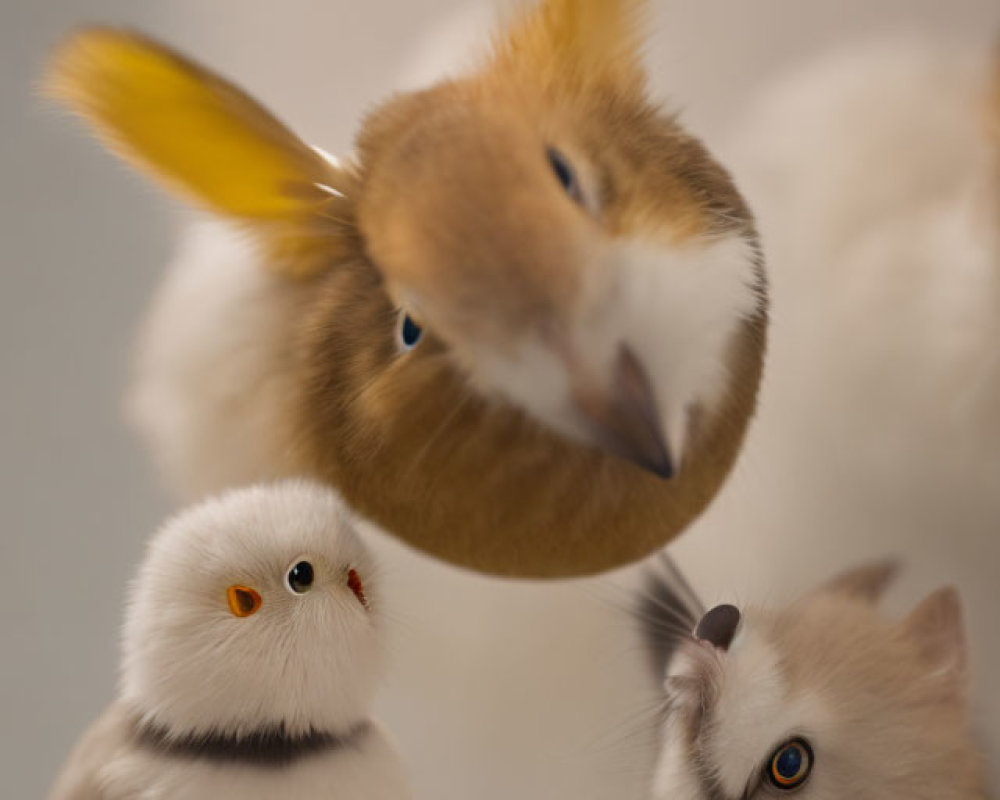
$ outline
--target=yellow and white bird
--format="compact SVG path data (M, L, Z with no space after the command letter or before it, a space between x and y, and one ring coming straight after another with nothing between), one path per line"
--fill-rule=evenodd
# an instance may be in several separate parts
M766 332L766 283L751 215L727 174L648 94L640 56L642 0L548 0L512 19L482 63L467 76L391 98L364 120L353 156L341 163L306 145L241 90L154 40L114 29L88 29L74 35L54 54L47 90L84 116L115 151L235 227L232 236L196 239L162 289L145 333L131 408L171 482L190 495L254 479L294 474L316 475L337 486L351 505L406 542L447 561L498 574L543 577L591 573L634 561L670 540L706 507L732 466L755 405Z

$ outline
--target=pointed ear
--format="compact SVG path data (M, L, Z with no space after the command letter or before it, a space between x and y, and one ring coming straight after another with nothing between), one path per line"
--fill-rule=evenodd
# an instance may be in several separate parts
M517 72L539 81L556 82L562 87L579 88L610 85L624 92L642 92L647 82L641 56L643 18L647 8L646 0L542 0L537 6L522 11L498 38L496 49L496 66L503 72Z
M905 633L918 645L927 665L933 672L947 675L953 679L957 689L964 690L967 674L967 649L960 598L956 589L951 586L938 590L923 600L902 623Z
M819 588L818 593L830 593L850 596L873 604L877 603L893 581L899 570L898 562L891 560L885 560L856 567L839 574Z
M212 211L244 223L259 236L278 268L293 274L310 273L337 254L337 237L346 211L349 175L304 143L259 104L235 86L161 44L136 33L104 28L88 28L75 33L54 53L43 86L45 93L70 107L88 121L106 144L127 160Z

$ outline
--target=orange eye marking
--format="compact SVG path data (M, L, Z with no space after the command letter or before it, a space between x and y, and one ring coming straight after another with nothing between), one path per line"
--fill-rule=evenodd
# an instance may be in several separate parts
M367 599L364 593L362 582L359 575L354 568L348 570L348 586L363 606L368 607Z
M803 743L795 741L781 747L774 755L771 760L769 769L770 777L776 786L783 788L794 788L803 783L811 770L812 762L812 756L810 748Z
M259 610L262 604L262 599L258 592L252 588L240 585L234 585L227 588L227 597L229 609L234 616L241 617L251 616Z
M772 768L772 774L776 782L784 786L792 785L796 783L798 779L798 775L792 778L786 778L779 774L776 769Z

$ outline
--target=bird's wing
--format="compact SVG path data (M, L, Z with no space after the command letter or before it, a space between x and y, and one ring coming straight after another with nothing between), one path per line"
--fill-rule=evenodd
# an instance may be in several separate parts
M45 92L85 118L110 148L185 197L235 222L250 223L272 257L271 263L282 271L304 275L327 263L341 243L349 175L324 154L305 144L270 112L235 85L153 39L131 31L96 27L79 30L53 53L43 87Z
M50 791L48 800L116 800L103 788L99 779L99 770L111 760L115 752L120 750L127 743L129 726L127 717L120 705L112 705L87 730L74 747Z

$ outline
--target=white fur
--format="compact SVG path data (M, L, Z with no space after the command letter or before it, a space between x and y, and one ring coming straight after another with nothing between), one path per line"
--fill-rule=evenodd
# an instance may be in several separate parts
M780 610L753 610L744 614L742 631L725 653L693 639L683 639L664 685L669 702L662 750L652 791L655 800L690 800L760 798L786 794L807 800L985 800L979 745L967 732L962 687L965 679L961 671L941 670L935 659L961 660L964 644L960 632L922 628L883 619L867 601L833 590L819 590ZM765 775L773 754L793 739L804 739L812 750L811 769L795 791L776 789ZM927 645L949 649L931 658Z
M606 392L615 392L613 367L622 345L631 350L647 373L659 409L661 429L666 432L674 459L679 462L683 449L688 410L697 403L710 412L722 398L728 377L726 354L741 321L757 312L761 297L754 289L755 279L753 247L744 237L736 234L674 246L643 237L616 241L605 256L588 265L587 285L569 335L570 360L577 370ZM591 427L574 401L570 361L541 334L527 331L519 346L506 353L477 352L474 367L477 382L489 390L504 394L553 429L582 440L589 439Z
M52 800L70 800L84 786L99 787L103 800L134 798L271 798L287 794L301 797L338 796L383 800L409 797L401 765L382 731L375 725L352 744L300 759L287 766L259 766L167 755L136 743L129 731L135 717L164 731L167 739L212 734L240 735L281 726L290 736L314 731L349 737L367 722L383 659L378 591L370 560L339 497L329 489L303 480L230 491L169 519L150 543L145 561L132 582L124 632L121 697L81 741L56 785ZM259 611L245 618L230 613L226 591L232 584L253 588L263 598ZM285 576L292 565L305 558L314 566L314 582L309 590L298 595L289 589ZM360 575L368 606L362 604L347 583L349 568Z
M211 731L241 732L282 723L291 734L315 729L343 733L367 716L378 677L381 654L375 609L365 610L347 586L347 569L355 567L367 586L374 570L341 502L332 491L304 481L236 490L205 502L167 522L150 544L146 561L133 582L125 627L122 699L159 725L184 733ZM244 619L231 615L226 602L226 588L239 584L258 590L264 603L258 613ZM289 568L303 557L315 566L316 581L311 591L295 596L284 583Z
M753 98L750 118L726 119L735 142L718 152L759 218L774 302L762 406L737 472L701 521L670 547L707 600L783 597L828 576L832 568L890 552L904 553L909 565L898 592L905 597L951 578L958 581L965 598L980 690L973 698L981 731L988 736L996 780L1000 763L1000 645L996 633L999 496L993 472L1000 463L990 442L998 430L988 380L998 352L989 262L977 255L990 238L960 232L977 218L967 204L987 178L976 93L984 78L965 52L881 41L812 64L786 66L766 98ZM386 545L409 597L420 596L435 613L435 626L414 620L420 634L402 643L407 666L385 709L415 758L432 763L455 754L468 766L464 785L452 777L424 782L432 794L464 797L475 786L482 797L647 797L642 763L630 772L622 764L642 760L634 720L646 697L644 664L629 626L614 617L601 590L588 583L527 586L474 579L412 555L394 543ZM952 368L984 412L977 418L957 416L958 425L942 424L941 409L951 406L955 379L942 379ZM863 230L875 234L889 222L882 257L848 264L839 258ZM432 737L422 737L424 714L447 720ZM469 674L492 673L490 688L468 689ZM973 311L962 324L931 324L945 305L951 320L963 320L963 306ZM968 337L962 362L951 362L955 337ZM439 58L450 39L430 42L424 58ZM665 797L687 800L682 789ZM482 756L502 750L504 759Z
M821 729L827 716L815 696L809 693L792 694L783 676L778 654L773 647L759 635L743 632L735 639L728 651L715 656L719 661L718 695L711 708L713 722L703 734L702 748L713 768L713 775L725 797L741 798L746 787L755 783L763 765L775 749L794 736ZM663 747L654 780L654 797L666 800L701 800L702 791L681 741L680 724L668 718L664 731ZM668 692L670 677L691 675L697 666L681 652L668 671Z
M80 743L50 796L50 800L176 800L273 800L280 797L320 798L329 797L355 800L402 800L411 796L402 764L385 732L376 724L354 745L311 756L284 767L259 767L166 757L151 751L130 746L124 733L129 723L124 709L116 704L96 723Z
M523 408L537 420L566 436L587 440L591 433L587 422L581 415L572 396L573 386L565 360L546 342L528 333L514 348L503 351L483 348L476 351L472 363L468 363L468 373L474 386L488 396L499 395Z
M654 775L652 787L652 797L656 800L672 798L698 798L701 789L696 776L690 767L689 754L683 740L682 722L672 717L665 722L661 733L663 742Z
M383 731L377 727L357 745L334 750L314 758L307 758L285 769L247 769L228 765L168 763L149 754L132 752L104 766L100 771L100 781L105 788L107 800L141 797L145 800L183 798L187 800L272 800L283 797L318 798L328 797L355 800L402 800L411 796L399 760Z
M736 141L720 154L759 217L772 285L772 328L761 410L737 472L703 519L671 548L707 599L782 595L827 574L833 566L892 551L906 553L910 565L900 593L950 578L959 582L967 601L980 725L1000 765L1000 696L991 682L1000 669L995 627L998 502L995 455L989 366L997 356L989 257L974 266L989 238L961 236L961 225L976 223L960 206L987 177L975 95L984 74L966 63L969 55L922 45L899 47L880 42L785 74L749 118L731 125ZM544 786L550 797L640 796L645 775L620 769L633 751L612 747L646 698L644 665L632 635L590 583L535 586L470 578L383 539L383 562L396 566L398 601L419 597L425 613L411 615L410 634L397 643L399 670L381 708L414 762L433 764L459 759L475 778L417 776L430 791L457 797L475 785L485 797L506 797ZM270 279L239 258L229 235L217 237L234 257L213 261L194 247L175 263L171 284L191 286L192 301L166 286L159 296L161 343L148 351L158 359L176 344L182 352L141 369L140 378L168 407L181 408L186 395L170 385L176 373L187 387L198 385L176 367L189 359L213 369L218 359L201 351L215 339L177 341L165 314L181 319L205 306L231 319L245 283ZM151 404L142 424L153 454L188 492L204 475L222 475L211 463L256 442L213 445L227 418L191 412L174 427ZM846 263L839 254L884 226L882 256ZM950 406L953 396L969 396L982 415L941 424L940 401ZM943 303L961 324L931 324ZM951 362L956 336L966 338L964 358ZM953 219L950 245L935 219ZM931 318L912 302L916 295L931 305ZM425 721L432 716L441 723L428 735ZM489 671L488 690L474 678ZM932 250L922 244L940 235Z
M756 282L753 248L743 236L732 234L724 237L675 247L634 239L617 245L616 287L621 299L608 309L604 324L585 331L592 347L600 340L627 342L645 367L659 405L663 429L668 435L674 459L680 461L685 443L682 438L688 409L697 404L712 412L722 398L729 376L726 361L727 352L740 323L759 311L760 295L753 289Z
M715 710L718 722L712 726L707 754L716 768L720 786L727 796L739 796L750 779L754 777L761 763L770 753L772 748L786 739L794 730L797 720L794 710L784 701L787 689L781 676L776 653L766 642L751 636L743 636L740 641L734 641L731 650L721 657L725 663L726 677L721 683Z
M1000 697L991 678L1000 671L1000 646L992 613L998 602L995 566L1000 558L1000 348L1000 248L997 243L998 155L985 135L988 66L984 53L952 50L923 42L882 42L829 55L779 83L755 106L731 151L731 166L758 218L767 251L773 303L771 343L759 415L735 474L708 513L673 551L697 584L713 595L737 588L753 596L792 590L837 565L890 553L901 553L909 567L903 586L954 581L967 602L979 724L993 755L1000 753Z
M982 56L921 43L880 42L830 55L777 82L741 124L727 160L758 219L767 257L773 304L769 354L759 413L738 468L718 500L672 551L708 598L783 596L851 561L897 552L908 565L902 593L912 595L912 586L954 581L961 587L968 611L969 640L978 686L970 700L996 770L1000 733L1000 696L994 684L1000 661L995 619L1000 506L1000 250L997 245L997 155L984 135L987 67ZM835 726L838 704L825 708L815 696L807 699L798 720L843 755L840 772L827 770L829 749L819 752L815 774L798 796L813 798L957 797L945 781L895 792L878 782L845 792L842 783L862 775L900 774L905 730L875 709ZM676 735L670 729L655 783L657 798L700 798ZM760 757L766 756L765 727L754 714L733 705L726 719L747 721L761 730ZM727 743L726 753L746 759L748 739ZM888 748L888 759L866 762L881 746ZM745 766L735 764L732 785ZM858 721L873 727L864 735Z
M249 239L221 222L204 221L187 228L176 258L156 296L143 328L136 353L133 385L127 399L127 411L171 488L188 498L234 485L286 475L287 415L274 414L291 395L290 371L273 366L292 357L293 337L280 335L280 330L289 328L301 303L302 285L274 276L262 264Z

